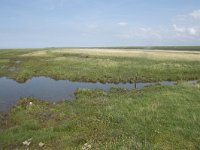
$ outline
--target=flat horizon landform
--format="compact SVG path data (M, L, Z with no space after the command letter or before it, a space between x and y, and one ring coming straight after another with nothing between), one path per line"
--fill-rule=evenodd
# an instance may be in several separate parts
M68 80L78 82L99 83L128 83L132 84L137 83L151 83L167 81L172 81L176 83L171 85L156 84L147 86L141 89L132 89L115 87L105 90L96 88L91 90L87 86L76 89L74 100L65 99L61 101L50 102L48 99L40 99L30 96L20 98L16 103L9 111L0 113L0 149L17 149L21 150L26 149L81 149L85 150L94 149L164 149L187 149L191 150L200 149L200 46L159 46L155 47L128 47L82 48L54 48L32 49L0 49L0 79L5 78L12 79L19 83L23 84L34 77L47 77L57 80ZM196 81L189 85L188 81ZM0 103L2 98L0 94Z

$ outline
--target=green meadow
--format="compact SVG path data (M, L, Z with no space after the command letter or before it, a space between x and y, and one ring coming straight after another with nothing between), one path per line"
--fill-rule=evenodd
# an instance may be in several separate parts
M171 49L167 48L158 47L153 49L109 48L57 48L35 49L0 50L0 76L11 78L19 82L24 82L29 79L36 76L47 76L57 80L62 79L66 79L74 81L99 82L105 83L138 82L171 81L177 81L177 85L169 86L156 85L146 87L142 89L129 90L125 89L113 88L109 91L98 90L80 89L76 91L76 99L72 101L64 101L56 103L45 102L34 98L29 97L20 99L14 107L7 113L1 113L0 118L0 149L17 149L21 150L28 149L46 149L44 150L64 149L68 150L81 149L87 150L92 149L124 150L135 149L139 150L160 149L168 150L175 149L184 149L193 150L200 149L200 61L200 51L193 49L184 49L181 52L180 47ZM189 80L198 80L197 84L189 84L184 81ZM25 140L29 144L24 144Z
M6 76L14 79L20 82L23 82L34 76L48 76L57 79L67 79L77 81L86 81L97 82L95 81L106 82L145 82L160 81L195 80L200 78L200 51L182 51L144 50L108 49L41 49L35 50L0 50L0 66L1 64L0 76Z

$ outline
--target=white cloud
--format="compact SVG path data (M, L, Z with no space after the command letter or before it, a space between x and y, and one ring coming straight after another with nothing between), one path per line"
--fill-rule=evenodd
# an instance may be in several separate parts
M198 29L194 27L188 27L178 26L175 24L172 26L174 27L174 31L178 33L179 37L181 35L185 37L188 36L199 36L199 29Z
M190 35L197 36L198 34L198 30L194 28L188 28L188 31Z
M178 15L176 18L175 23L173 25L173 29L178 37L181 38L187 39L191 39L195 40L193 39L199 40L200 38L200 21L199 23L200 15L200 10L195 10L191 12L192 13Z
M152 39L161 40L163 38L162 34L164 33L162 32L166 32L162 29L145 27L131 27L131 28L124 30L114 36L124 39Z
M184 27L178 27L175 23L173 26L175 31L177 32L181 32L182 33L186 32L186 28Z
M196 19L200 19L200 10L194 10L191 14L190 12L190 16L191 16Z
M126 22L119 22L118 25L121 26L127 26L129 24Z

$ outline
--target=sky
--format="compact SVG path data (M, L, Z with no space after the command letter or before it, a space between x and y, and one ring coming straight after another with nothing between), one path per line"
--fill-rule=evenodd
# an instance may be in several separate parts
M200 0L0 0L0 48L25 48L48 47L96 47L119 46L145 46L168 45L200 45Z

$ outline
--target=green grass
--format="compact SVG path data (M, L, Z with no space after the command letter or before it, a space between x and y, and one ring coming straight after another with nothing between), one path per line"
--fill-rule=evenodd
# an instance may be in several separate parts
M173 81L182 80L191 80L200 79L200 60L196 59L160 59L148 57L144 54L137 56L132 57L124 56L116 57L118 56L107 56L91 55L79 53L52 53L52 51L42 50L47 51L47 55L35 56L31 56L22 57L22 54L29 54L30 50L27 51L23 50L13 51L15 50L6 50L8 51L1 50L0 53L0 76L7 76L21 82L25 81L33 76L48 76L57 79L67 79L79 81L90 81L94 82L98 81L103 82L134 82L137 77L137 81L152 81L175 80ZM31 52L36 52L32 50ZM196 54L197 56L200 54Z
M109 92L98 90L93 91L85 89L77 91L76 95L77 99L72 102L62 102L55 104L45 102L30 98L21 99L11 111L10 116L7 122L8 127L0 130L0 147L3 149L10 149L14 148L23 149L27 147L22 145L22 142L32 137L30 149L38 149L38 143L42 142L46 143L44 149L80 149L86 143L90 144L93 149L181 149L200 149L200 93L199 85L190 85L182 84L171 86L161 86L159 85L147 87L142 90L133 90L113 89ZM33 105L29 105L29 102L33 102Z
M0 149L43 149L82 149L83 145L87 143L92 146L92 149L142 149L146 150L153 149L186 149L190 150L200 149L200 86L199 82L195 85L189 85L178 81L178 85L168 86L155 85L139 90L113 89L110 91L79 89L76 93L76 100L60 102L55 104L42 101L32 98L21 98L8 114L0 114ZM175 81L182 80L192 80L196 79L200 81L200 53L196 52L146 51L140 51L132 52L132 50L116 51L115 52L107 50L103 51L93 51L85 49L81 50L75 49L70 50L49 48L50 49L6 50L0 50L0 77L4 76L12 78L22 83L33 76L48 76L57 79L68 79L77 81L124 82L145 81L156 81L171 80ZM21 143L32 138L30 146L25 146ZM45 143L44 148L39 148L38 143L41 142ZM34 105L29 105L31 101Z

